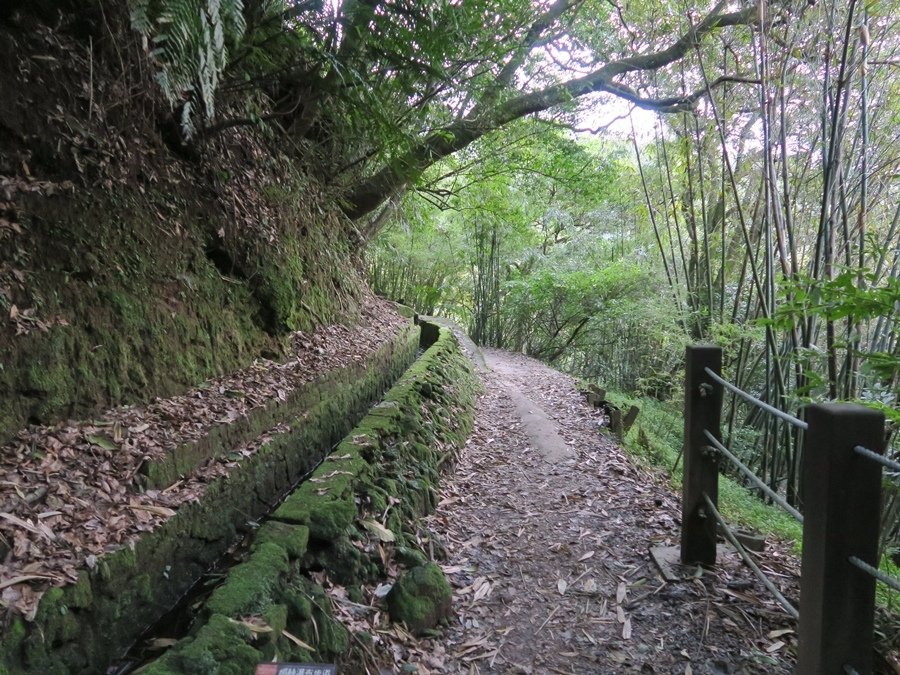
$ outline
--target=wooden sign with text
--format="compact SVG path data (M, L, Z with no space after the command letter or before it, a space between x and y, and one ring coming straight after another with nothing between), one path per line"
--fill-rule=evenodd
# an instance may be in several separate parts
M267 663L265 664L259 664L256 669L255 675L337 675L337 666L330 664L310 664L288 663Z

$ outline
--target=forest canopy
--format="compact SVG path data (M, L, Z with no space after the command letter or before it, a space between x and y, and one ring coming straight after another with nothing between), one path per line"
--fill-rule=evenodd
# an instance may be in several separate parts
M616 98L647 109L669 112L692 109L708 92L732 84L759 82L752 60L742 53L756 24L775 30L809 10L806 2L746 6L723 1L711 6L688 9L677 3L640 3L628 6L605 0L480 0L427 2L360 0L339 2L256 0L131 0L132 26L141 33L163 91L187 141L196 142L236 125L262 125L316 159L326 178L345 187L345 211L353 218L365 217L389 199L415 186L427 167L515 120L549 111L543 118L573 121L563 113ZM740 46L731 59L702 61L701 48L712 41Z

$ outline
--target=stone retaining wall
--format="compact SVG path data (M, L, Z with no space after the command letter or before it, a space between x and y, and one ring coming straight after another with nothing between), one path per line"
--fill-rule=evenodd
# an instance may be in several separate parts
M151 485L165 485L197 467L208 457L226 453L282 421L291 427L287 432L276 434L252 455L239 463L228 476L209 484L199 502L182 506L174 517L133 544L102 557L81 573L77 583L45 592L33 622L16 618L0 635L0 673L100 673L151 625L167 612L218 559L304 475L308 473L412 362L419 344L419 327L409 325L365 362L331 372L305 386L286 402L256 410L240 428L220 432L180 451L150 470L147 477Z
M435 507L440 466L462 446L471 431L477 381L452 332L427 324L434 342L309 478L293 491L258 531L246 561L231 569L224 583L215 589L201 609L190 633L156 661L141 670L143 675L251 673L261 661L339 661L354 640L364 640L366 636L352 636L331 614L331 601L322 586L314 581L323 571L331 581L344 586L351 601L369 603L360 586L386 578L391 560L409 568L426 563L426 556L415 543L423 537L415 521Z

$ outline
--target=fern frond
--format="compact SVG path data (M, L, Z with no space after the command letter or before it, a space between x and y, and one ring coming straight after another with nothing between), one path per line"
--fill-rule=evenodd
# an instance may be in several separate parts
M129 0L131 26L152 44L150 55L157 70L155 78L163 94L173 109L181 105L181 121L183 134L189 138L196 132L196 116L201 115L210 122L215 116L215 94L223 73L229 62L229 48L239 44L246 28L243 0Z

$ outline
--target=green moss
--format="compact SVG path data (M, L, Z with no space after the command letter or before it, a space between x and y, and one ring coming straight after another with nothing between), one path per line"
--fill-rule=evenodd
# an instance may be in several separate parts
M337 583L344 585L351 585L358 582L368 580L372 572L367 556L350 542L346 535L342 535L316 553L315 560L323 569L328 570L330 577Z
M85 608L90 606L93 601L93 593L89 575L84 572L79 574L78 581L73 585L66 588L66 601L69 606L77 608Z
M312 617L312 604L302 588L291 584L283 593L282 598L288 605L290 621L306 621Z
M55 643L64 631L64 619L68 614L68 608L64 603L64 589L56 587L45 592L40 601L34 621L35 625L40 626L43 641L50 644Z
M142 669L143 675L243 675L254 672L257 665L263 661L263 654L248 644L253 640L250 631L242 625L220 615L213 615L194 637L180 642L162 658Z
M436 626L439 621L449 615L452 596L452 591L440 567L433 563L429 563L402 574L393 587L387 597L388 607L392 621L405 623L410 630L417 633Z
M263 618L266 624L272 628L272 633L268 634L271 642L275 643L287 627L288 613L288 609L287 605L281 604L272 605L264 614Z
M322 656L328 659L336 658L346 653L349 648L350 639L350 635L348 630L331 616L327 616L326 620L322 622L319 628L319 639L316 645L317 653Z
M394 551L394 557L397 562L406 567L413 568L427 564L428 560L427 556L420 550L404 546L398 546Z
M325 541L329 541L337 538L351 525L357 514L357 510L353 495L349 494L341 498L330 500L322 500L313 504L310 511L309 528L311 537Z
M288 523L308 525L310 537L320 540L329 541L339 536L354 520L357 510L354 497L353 486L366 464L362 460L342 462L339 470L328 464L323 464L310 480L303 484L289 496L273 514L273 518ZM343 448L339 447L336 454L340 455Z
M247 561L231 569L225 583L214 591L205 606L205 612L237 618L243 616L258 614L266 610L272 603L275 591L281 580L282 575L288 572L289 566L287 554L284 549L273 543L264 543L255 550Z
M25 622L23 618L19 616L14 616L9 624L4 631L0 643L0 668L6 659L12 659L14 655L18 653L27 635L27 630Z
M294 525L274 520L268 520L259 530L254 539L254 549L266 543L275 543L284 549L291 558L301 558L306 551L309 538L309 528L302 525Z

